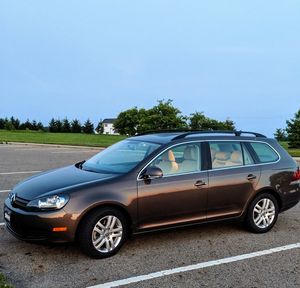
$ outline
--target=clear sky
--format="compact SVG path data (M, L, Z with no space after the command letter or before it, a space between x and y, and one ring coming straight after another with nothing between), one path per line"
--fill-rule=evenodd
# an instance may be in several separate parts
M290 119L300 107L300 1L245 1L157 0L139 1L119 0L72 1L62 0L10 1L0 0L0 117L15 115L23 121L27 118L39 120L46 124L51 117L89 119L97 123L100 118L116 117L122 110L135 106L149 108L156 104L159 99L174 99L174 104L186 115L198 111L218 120L225 120L228 116L235 122L238 129L252 130L272 136L275 128L285 127L285 120Z

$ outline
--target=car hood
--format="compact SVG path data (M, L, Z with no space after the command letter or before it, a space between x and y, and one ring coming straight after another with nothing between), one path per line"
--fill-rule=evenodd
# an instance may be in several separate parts
M84 184L97 181L101 181L115 177L116 177L116 174L104 174L87 171L78 168L74 165L65 167L44 172L33 176L25 180L14 187L13 192L17 194L18 197L28 200L31 200L40 196L42 196L51 192L57 193L62 192L73 187L75 188Z

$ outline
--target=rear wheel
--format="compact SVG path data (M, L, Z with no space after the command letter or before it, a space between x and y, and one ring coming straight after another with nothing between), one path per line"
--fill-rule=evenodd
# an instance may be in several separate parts
M278 214L278 203L275 197L271 194L267 193L264 193L257 196L252 202L249 207L246 219L246 223L248 227L252 232L259 233L264 233L272 229L275 224L277 220Z
M80 225L78 229L77 238L79 245L82 251L89 256L96 258L104 258L109 257L117 253L123 244L127 236L127 224L126 220L124 216L119 210L112 208L106 207L108 208L102 208L98 210L93 212L84 219Z

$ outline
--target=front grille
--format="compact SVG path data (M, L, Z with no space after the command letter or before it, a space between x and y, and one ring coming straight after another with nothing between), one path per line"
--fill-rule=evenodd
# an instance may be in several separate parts
M27 205L30 201L19 197L17 196L16 195L15 199L12 204L13 207L23 209L21 210L25 210L27 209Z

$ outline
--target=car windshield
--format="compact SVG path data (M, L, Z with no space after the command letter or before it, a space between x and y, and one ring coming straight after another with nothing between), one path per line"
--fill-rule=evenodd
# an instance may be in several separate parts
M160 146L160 144L155 143L132 140L124 140L117 143L102 151L94 156L88 160L82 165L82 169L85 170L102 173L126 173L135 167L144 159Z

